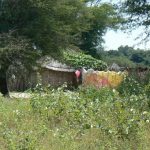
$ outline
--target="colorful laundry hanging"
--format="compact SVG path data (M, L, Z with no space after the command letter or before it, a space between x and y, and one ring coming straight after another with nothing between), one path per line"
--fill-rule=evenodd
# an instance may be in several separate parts
M114 88L118 86L119 86L119 85L123 80L126 75L126 73L124 72L118 72L110 71L104 72L106 71L99 71L89 70L85 71L87 70L83 70L82 75L82 82L84 86L94 86L98 88L105 87L110 87Z

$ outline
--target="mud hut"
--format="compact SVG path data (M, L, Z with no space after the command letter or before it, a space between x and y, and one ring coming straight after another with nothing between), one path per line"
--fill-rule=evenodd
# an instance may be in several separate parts
M24 91L28 89L33 88L39 83L40 83L44 86L48 86L49 85L53 87L57 87L62 85L65 83L69 86L67 87L76 86L77 86L77 83L75 75L75 69L50 57L44 57L37 61L37 66L39 67L33 67L32 71L27 70L26 68L22 66L17 68L13 66L12 65L8 71L7 78L8 87L10 91Z
M117 72L122 71L124 71L128 69L126 67L122 67L115 63L111 64L108 68L108 70Z
M117 72L121 70L119 69L121 69L119 65L115 63L113 63L108 69L111 71L116 71Z
M40 71L42 85L47 86L48 84L54 87L57 87L63 85L65 83L69 86L75 86L76 84L75 69L65 64L51 58L49 58L49 60L43 63L42 63Z

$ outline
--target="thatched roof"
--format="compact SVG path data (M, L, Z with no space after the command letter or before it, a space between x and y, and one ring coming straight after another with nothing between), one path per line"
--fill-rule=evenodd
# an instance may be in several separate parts
M59 62L59 61L47 56L42 58L37 62L42 66L40 67L45 68L51 70L65 72L74 72L75 70L75 69L63 63Z
M115 63L113 63L109 68L109 70L120 71L120 69L121 69L119 65Z

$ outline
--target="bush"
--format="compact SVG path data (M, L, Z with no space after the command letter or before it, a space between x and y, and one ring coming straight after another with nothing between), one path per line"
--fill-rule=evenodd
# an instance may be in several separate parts
M118 90L121 95L125 97L128 96L132 95L136 95L143 94L144 93L143 86L137 81L133 78L129 76L128 75L120 85L117 90Z
M80 132L84 133L86 129L96 128L101 130L109 135L118 136L122 138L128 138L132 135L133 137L137 135L138 128L141 121L141 115L144 111L148 111L149 107L148 106L148 100L146 96L142 95L138 96L129 94L125 97L120 97L118 92L116 90L112 90L107 88L103 88L98 90L92 87L87 88L82 88L77 92L65 92L61 89L55 90L43 97L36 95L31 100L31 105L34 111L38 112L40 115L44 116L49 120L54 121L55 119L54 125L58 121L61 125L64 124L65 128L76 129ZM63 121L64 121L65 119L65 125ZM136 117L135 115L136 112Z
M149 99L150 97L150 82L146 85L145 86L145 92Z
M68 64L76 68L80 68L84 67L84 68L88 69L92 68L98 70L103 70L107 69L107 64L103 61L96 59L89 55L86 55L82 53L69 52L68 50L68 52L64 52L64 61Z

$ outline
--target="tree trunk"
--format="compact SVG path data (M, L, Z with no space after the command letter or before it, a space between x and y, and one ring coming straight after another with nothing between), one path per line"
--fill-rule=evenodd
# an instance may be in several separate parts
M3 74L0 70L0 91L3 95L4 96L9 96L9 93L7 83L6 72L3 72Z

